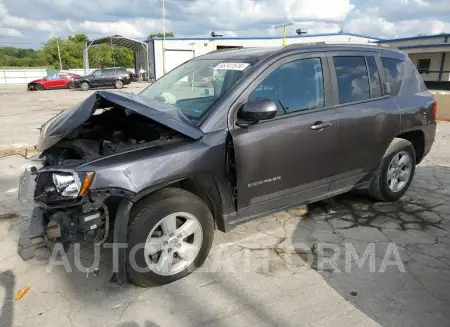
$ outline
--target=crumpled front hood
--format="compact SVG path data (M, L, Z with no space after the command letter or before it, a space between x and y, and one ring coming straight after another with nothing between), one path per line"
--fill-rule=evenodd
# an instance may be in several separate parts
M92 116L97 109L110 107L114 104L118 105L124 108L142 115L193 139L198 139L203 136L203 132L187 118L176 107L164 104L147 98L143 98L138 95L129 93L118 93L107 91L98 91L79 104L70 109L63 111L42 125L41 132L38 143L38 150L43 151L49 148L67 136L84 123Z
M77 76L73 78L75 79L83 79L87 78L92 77L92 74L87 74L89 75Z

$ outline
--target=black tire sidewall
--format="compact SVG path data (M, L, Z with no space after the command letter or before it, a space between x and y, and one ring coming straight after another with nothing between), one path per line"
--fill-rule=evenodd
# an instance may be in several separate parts
M80 85L80 89L84 91L87 91L89 89L89 83L85 82L82 82ZM85 89L83 89L83 85L86 85L87 83L88 87Z
M123 82L120 80L116 80L115 85L114 83L115 88L120 89L123 87Z
M128 248L127 273L130 280L135 284L142 287L147 287L156 284L164 284L172 282L188 275L196 268L200 267L206 259L211 248L214 235L214 229L213 218L209 209L200 199L193 195L189 196L182 195L164 199L145 207L137 213L132 211L130 219L137 219L130 227L128 237ZM196 258L192 264L182 271L174 275L168 276L164 276L156 274L147 267L144 256L142 246L135 252L134 259L131 257L133 247L141 245L145 242L152 228L164 217L175 212L186 212L195 216L202 226L203 238L200 250ZM138 267L145 268L146 272L140 272L135 270L131 264L131 260L135 260Z
M380 190L384 198L388 201L396 201L404 195L408 189L413 179L415 173L416 163L416 156L414 148L411 143L406 141L404 142L400 142L394 145L389 153L384 158L380 172L379 181L380 185ZM390 164L394 156L402 151L409 152L412 160L411 172L410 177L406 185L400 191L396 192L391 191L388 186L387 179L387 172Z

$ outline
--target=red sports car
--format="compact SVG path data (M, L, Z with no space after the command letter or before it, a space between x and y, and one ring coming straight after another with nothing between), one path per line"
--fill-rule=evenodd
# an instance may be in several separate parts
M36 90L54 89L59 88L70 88L70 82L75 78L79 77L80 75L69 73L59 72L48 76L42 79L35 80L29 83L27 88L29 91Z

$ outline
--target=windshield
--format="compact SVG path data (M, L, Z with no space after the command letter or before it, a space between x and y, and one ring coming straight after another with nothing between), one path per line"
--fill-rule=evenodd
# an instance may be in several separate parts
M142 91L139 95L148 98L177 107L185 116L198 125L209 112L213 104L243 76L251 67L250 63L240 62L234 62L225 60L213 60L201 59L187 62L162 77L152 85Z

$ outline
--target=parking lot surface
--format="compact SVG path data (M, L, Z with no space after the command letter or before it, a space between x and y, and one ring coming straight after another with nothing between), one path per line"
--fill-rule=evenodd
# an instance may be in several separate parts
M16 201L18 175L36 159L17 156L3 157L0 161L0 326L115 326L119 327L192 326L449 326L450 316L450 136L450 124L442 123L438 125L436 141L431 152L417 168L414 182L400 202L380 203L361 196L345 195L304 207L298 207L239 226L227 235L216 231L213 249L205 265L189 276L171 284L143 289L131 285L119 286L109 283L111 263L108 249L102 250L98 277L93 274L94 249L82 246L79 263L76 248L70 250L67 257L70 271L58 260L49 265L32 258L24 262L18 254L18 248L24 256L31 253L26 242L30 207ZM55 113L45 111L49 102L59 110L87 96L83 91L77 99L66 99L69 90L27 94L27 106L9 102L17 111L15 120L9 120L15 130L1 132L30 145L35 139L16 134L28 128L21 127L23 116L30 128ZM31 289L19 300L15 300L16 292L28 285ZM0 112L5 112L5 102L1 102Z
M0 120L4 126L0 131L0 153L6 149L23 148L29 148L35 145L39 134L38 128L49 119L61 111L69 108L80 102L97 90L93 89L87 91L63 89L57 90L35 91L26 91L26 86L19 86L15 87L0 87ZM133 83L124 87L120 92L138 92L150 84L144 83Z

